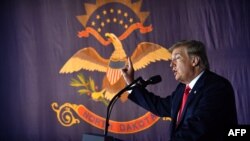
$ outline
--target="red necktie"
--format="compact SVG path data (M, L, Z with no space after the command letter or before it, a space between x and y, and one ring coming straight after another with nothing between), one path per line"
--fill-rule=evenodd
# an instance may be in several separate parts
M191 89L187 84L183 95L183 96L181 105L177 116L177 126L179 124L183 110L185 106L188 96L189 92Z

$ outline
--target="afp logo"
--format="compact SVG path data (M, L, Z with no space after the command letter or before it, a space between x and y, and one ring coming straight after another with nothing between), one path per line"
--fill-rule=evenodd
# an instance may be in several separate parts
M247 132L247 130L245 129L230 129L228 135L229 136L244 136Z
M227 140L225 141L229 140L233 140L242 141L250 140L249 139L250 125L239 125L237 126L236 126L228 128L226 132L225 133L225 137Z

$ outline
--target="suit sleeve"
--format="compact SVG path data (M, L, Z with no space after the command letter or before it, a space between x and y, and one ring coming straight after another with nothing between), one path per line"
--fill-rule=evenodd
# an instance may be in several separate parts
M166 116L170 116L171 114L171 96L170 96L163 98L159 96L155 95L152 93L146 90L146 89L139 86L136 86L132 91L128 98L132 101L139 105L140 106L156 115L161 117Z

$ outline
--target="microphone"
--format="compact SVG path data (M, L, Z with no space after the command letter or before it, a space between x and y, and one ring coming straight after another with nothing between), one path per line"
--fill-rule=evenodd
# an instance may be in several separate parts
M114 104L123 93L128 90L131 90L133 85L140 81L145 81L141 78L143 77L138 77L140 78L135 79L132 83L128 85L117 93L110 101L107 107L107 111L105 125L104 131L104 135L106 138L108 134L109 120L113 106L114 106Z
M160 75L156 75L149 78L149 79L145 81L145 80L142 79L140 82L141 86L146 87L147 85L151 85L156 84L162 81L161 76Z
M113 107L115 102L116 102L121 95L123 93L128 90L131 90L132 89L134 84L139 83L140 83L141 86L146 87L147 85L154 84L161 82L161 80L162 80L160 75L156 75L151 77L147 80L146 81L141 78L143 77L140 77L136 79L130 84L128 85L117 93L111 100L107 107L107 111L105 125L104 132L104 136L107 137L108 133L109 120L111 113Z

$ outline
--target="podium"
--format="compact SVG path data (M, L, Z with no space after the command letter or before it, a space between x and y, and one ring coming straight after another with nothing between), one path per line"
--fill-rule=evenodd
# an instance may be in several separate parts
M85 133L87 134L83 134L83 136L82 141L122 141L122 140L115 138L111 136L107 136L105 137L104 135L96 134L91 134Z

